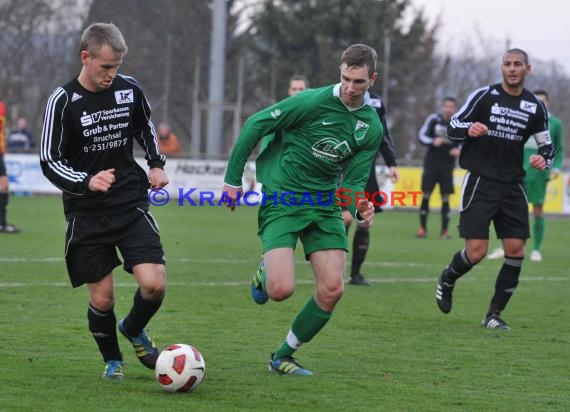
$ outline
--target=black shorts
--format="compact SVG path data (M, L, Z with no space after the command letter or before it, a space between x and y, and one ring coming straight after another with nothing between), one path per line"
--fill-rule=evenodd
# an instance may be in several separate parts
M490 222L493 221L496 233L499 239L511 238L526 239L530 238L528 211L528 204L522 183L501 182L474 175L468 172L463 181L460 203L461 204L459 227L460 237L468 239L489 239L489 230Z
M133 266L143 263L150 263L165 264L164 254L160 239L158 226L149 211L137 208L120 213L106 216L84 216L71 218L68 222L66 234L65 256L69 276L73 287L77 287L85 283L96 283L102 279L121 263L117 253L117 247L124 260L124 269L131 274Z
M421 190L425 193L432 193L434 189L436 184L439 184L440 190L441 195L454 193L453 174L453 169L439 168L425 168L422 175Z
M3 153L0 152L0 176L6 176L7 174L6 166L5 165L4 157Z

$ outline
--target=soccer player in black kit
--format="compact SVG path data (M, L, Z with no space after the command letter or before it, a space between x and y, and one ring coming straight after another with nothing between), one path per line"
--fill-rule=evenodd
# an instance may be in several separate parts
M551 166L555 152L549 133L547 111L541 100L524 88L524 82L531 69L527 53L517 48L507 50L502 59L502 82L477 89L470 95L462 108L453 117L447 133L451 139L463 143L459 161L461 167L467 170L462 189L459 229L461 237L465 238L465 248L455 253L448 267L441 272L436 291L436 301L440 310L446 314L452 310L452 293L457 280L485 257L488 250L490 221L494 223L496 234L502 241L505 253L504 262L497 276L494 293L488 310L482 322L483 327L495 329L510 329L509 325L501 318L501 314L516 289L524 256L524 246L529 234L528 206L523 186L523 149L525 143L532 135L538 146L538 154L529 157L530 165L539 171Z
M128 48L120 31L113 24L95 23L84 29L80 44L81 71L78 77L53 92L48 100L45 112L40 155L41 166L44 174L54 185L61 189L67 226L65 245L65 257L68 272L73 288L87 283L89 302L87 314L89 329L99 348L105 363L103 379L122 380L124 376L122 355L117 341L113 269L121 264L116 249L122 254L125 270L131 273L139 286L134 296L134 303L127 316L119 322L119 330L131 343L139 360L148 368L154 369L158 355L156 346L144 329L151 318L158 310L165 294L166 278L164 255L157 225L149 212L147 189L162 188L169 182L163 168L166 159L158 150L156 135L150 116L150 108L137 80L117 73ZM142 146L150 170L148 174L136 163L133 154L133 144L135 140Z
M440 239L450 239L448 228L450 216L449 196L454 193L453 174L456 160L460 152L460 145L456 142L450 142L447 137L447 129L452 116L457 111L457 104L455 98L447 97L443 99L440 113L434 113L428 116L421 128L418 135L418 140L428 147L425 157L421 183L422 195L422 201L419 214L420 218L420 227L416 235L417 238L427 238L427 224L429 212L429 201L436 184L439 186L442 201L441 214L441 224Z
M370 240L370 224L366 222L357 223L352 245L351 269L350 274L349 285L371 286L369 282L360 271L364 262L369 248ZM384 135L379 147L379 151L389 169L390 176L393 183L399 181L400 175L397 166L395 147L392 137L387 126L385 105L380 97L375 95L371 94L371 105L377 113L381 122L384 131ZM380 191L376 175L376 161L374 161L371 168L369 178L365 187L365 192L371 195ZM343 207L343 219L347 233L353 220L351 214ZM378 205L384 202L383 196L378 194L374 200ZM381 212L382 208L379 206L375 206L375 213Z

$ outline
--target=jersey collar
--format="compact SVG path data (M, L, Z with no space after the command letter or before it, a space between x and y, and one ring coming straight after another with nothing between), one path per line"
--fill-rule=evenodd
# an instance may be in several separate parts
M362 105L356 108L347 106L342 100L340 91L341 89L341 83L339 83L334 86L333 91L333 95L338 98L345 107L350 111L355 111L360 109L365 106L369 106L372 104L369 92L367 90L364 95L364 100Z

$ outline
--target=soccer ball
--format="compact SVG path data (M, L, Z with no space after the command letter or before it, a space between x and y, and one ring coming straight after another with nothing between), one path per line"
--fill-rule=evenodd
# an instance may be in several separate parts
M160 354L157 360L155 371L155 375L158 382L166 391L173 392L190 392L197 388L204 378L205 370L205 362L203 357L197 349L189 345L183 344L173 344L164 349Z

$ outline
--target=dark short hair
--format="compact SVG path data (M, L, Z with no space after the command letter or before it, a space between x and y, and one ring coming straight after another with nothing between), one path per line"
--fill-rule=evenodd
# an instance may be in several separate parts
M364 44L353 44L343 51L341 58L341 65L346 64L349 68L356 67L362 67L366 65L368 69L368 74L370 78L376 71L377 52L372 48Z
M530 64L529 63L529 58L527 53L523 50L519 48L511 48L504 53L503 57L503 59L505 55L512 53L516 53L521 54L526 65Z
M455 97L449 96L447 96L443 98L442 103L449 102L447 101L452 102L457 105L457 99Z

